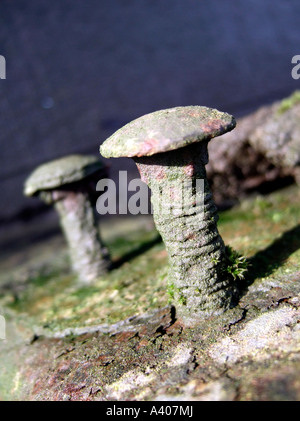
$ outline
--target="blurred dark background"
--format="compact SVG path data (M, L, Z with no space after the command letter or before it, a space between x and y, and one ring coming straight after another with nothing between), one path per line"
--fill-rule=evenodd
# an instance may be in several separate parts
M1 135L0 174L1 203L0 210L0 223L6 227L17 218L25 221L44 207L39 200L23 197L23 183L32 170L41 163L70 153L89 153L98 155L99 144L124 124L144 114L160 109L182 105L204 105L214 107L239 117L257 108L288 95L300 86L291 76L291 58L300 52L300 0L205 1L201 0L62 0L55 2L44 0L0 0L0 54L7 58L6 80L0 80L0 131ZM138 174L132 160L112 160L111 173L115 178L118 170L128 169L133 178Z

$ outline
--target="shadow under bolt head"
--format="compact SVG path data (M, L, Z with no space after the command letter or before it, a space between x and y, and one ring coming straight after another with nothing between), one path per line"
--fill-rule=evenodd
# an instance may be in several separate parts
M231 115L204 106L186 106L157 111L134 120L116 132L101 145L100 152L105 157L132 157L136 163L142 178L148 185L152 192L153 215L156 226L165 244L169 257L169 272L168 289L176 307L177 315L187 326L193 326L201 319L222 313L235 304L238 291L234 281L226 271L227 260L225 246L217 228L218 215L206 177L205 166L208 162L207 143L213 138L232 130L236 125L235 120ZM182 193L186 185L193 186L198 179L202 179L204 184L203 199L199 204L191 192L187 192L185 206L182 206ZM173 213L165 214L163 209L172 209Z

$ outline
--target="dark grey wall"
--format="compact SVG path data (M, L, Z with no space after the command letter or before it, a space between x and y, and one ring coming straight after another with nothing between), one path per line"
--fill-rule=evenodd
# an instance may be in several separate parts
M38 202L23 198L22 187L25 178L37 164L62 155L77 152L98 153L99 145L108 136L125 123L141 115L155 110L174 106L195 104L211 106L239 115L251 110L258 105L283 97L299 87L300 82L291 78L291 57L300 53L300 0L237 0L233 1L215 0L62 0L55 2L47 0L1 0L0 5L0 54L7 58L7 80L0 80L0 188L1 194L0 219L11 217L24 208ZM114 160L112 167L113 172L128 167L135 176L135 167L131 162Z

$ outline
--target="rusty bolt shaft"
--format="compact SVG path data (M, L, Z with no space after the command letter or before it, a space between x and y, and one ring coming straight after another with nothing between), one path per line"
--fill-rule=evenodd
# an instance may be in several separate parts
M54 205L60 217L60 224L62 228L69 247L69 253L72 267L82 284L89 284L99 277L104 275L108 270L110 263L108 252L103 244L97 228L94 209L88 196L85 192L76 191L78 192L68 192L63 199L55 201Z
M178 165L178 150L150 157L134 158L141 175L142 180L148 184L152 192L153 214L156 226L161 235L167 250L170 264L169 275L169 289L174 296L178 316L182 318L187 325L192 325L199 319L222 313L231 306L236 295L236 288L224 270L226 263L224 243L218 231L217 226L218 215L206 177L205 165L207 161L207 143L191 145L183 149L180 154L180 165ZM196 180L204 180L203 200L197 203L195 187Z

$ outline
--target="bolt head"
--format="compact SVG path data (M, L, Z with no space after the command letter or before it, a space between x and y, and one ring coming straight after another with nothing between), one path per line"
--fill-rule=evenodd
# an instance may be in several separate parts
M183 106L157 111L143 116L131 122L120 129L116 132L103 143L100 148L100 152L105 158L116 157L139 157L152 155L182 148L192 143L208 141L212 138L223 134L233 129L236 124L234 117L229 114L211 108L200 106Z

